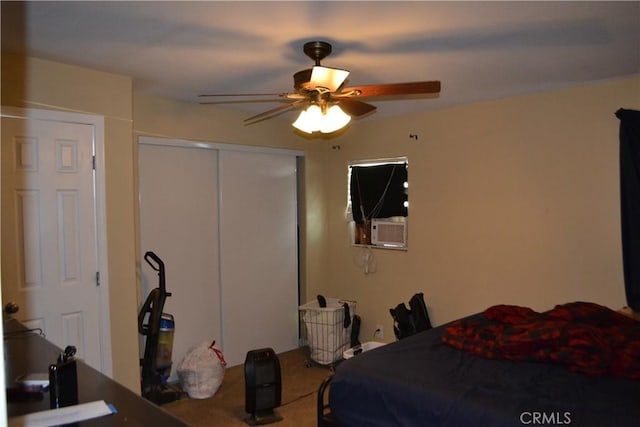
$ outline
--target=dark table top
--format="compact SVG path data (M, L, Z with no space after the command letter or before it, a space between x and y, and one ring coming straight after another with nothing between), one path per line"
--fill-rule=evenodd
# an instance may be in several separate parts
M160 407L145 399L79 360L77 364L78 388L78 402L83 403L101 400L113 405L117 411L116 414L84 421L75 424L82 427L117 426L138 426L145 427L155 425L166 427L176 426L187 426L182 421L165 411ZM25 332L23 327L16 321L11 319L4 323L4 332L6 387L10 389L16 387L15 378L30 373L47 373L50 366L62 351L37 333ZM50 409L49 393L45 392L26 401L17 401L8 398L7 409L8 417L23 415L28 413Z

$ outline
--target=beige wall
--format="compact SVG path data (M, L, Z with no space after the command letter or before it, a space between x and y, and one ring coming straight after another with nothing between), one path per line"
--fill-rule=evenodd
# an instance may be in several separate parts
M535 95L519 97L369 123L356 124L337 151L332 152L327 162L329 226L326 288L327 295L356 299L363 322L361 340L370 340L376 323L384 325L385 340L393 340L392 323L388 309L410 298L416 292L423 292L434 323L439 324L499 303L520 304L542 311L562 302L586 300L617 308L625 304L622 271L619 213L618 121L614 114L619 107L640 108L640 78L633 78ZM377 272L366 276L353 260L359 250L348 244L345 217L346 167L349 160L407 156L409 160L409 251L375 250ZM408 137L410 133L419 135L417 141Z
M135 250L133 237L135 233L133 211L134 194L133 181L132 108L131 102L132 84L131 78L33 58L25 58L2 54L2 105L19 107L61 110L104 116L105 132L104 138L107 238L108 273L111 317L113 377L132 390L139 391L139 365L137 353L137 302L135 298Z
M305 152L302 228L303 244L303 302L319 294L356 299L363 321L362 340L370 339L375 323L385 325L385 340L393 339L388 309L419 291L424 291L434 323L439 324L498 303L524 304L542 311L557 303L573 300L589 300L617 308L624 304L619 233L618 158L618 122L613 113L620 107L640 109L640 78L627 79L543 94L519 97L446 110L378 121L355 123L347 133L333 140L307 140L291 133L287 116L249 126L242 125L243 113L143 96L133 92L131 78L31 58L26 60L2 56L2 105L58 109L105 115L107 218L112 344L115 379L137 392L139 388L137 309L140 302L136 274L137 256L135 139L141 135L297 149ZM349 246L344 212L346 195L346 165L349 160L402 156L409 157L410 203L409 251L375 250L377 272L366 276L353 260L359 249ZM409 139L409 133L418 133L418 140Z
M194 104L177 102L134 94L131 78L34 58L26 58L2 53L2 105L27 108L51 109L100 115L105 116L105 157L107 228L113 368L113 378L139 393L137 312L141 299L136 273L139 265L137 245L138 233L137 229L136 142L138 134L194 140L296 149L305 152L303 186L303 211L300 224L303 235L309 235L303 240L302 257L308 260L302 270L304 282L311 288L318 288L322 285L323 266L324 214L323 171L324 157L329 149L327 145L296 136L290 130L288 124L277 119L249 126L243 124L244 114Z

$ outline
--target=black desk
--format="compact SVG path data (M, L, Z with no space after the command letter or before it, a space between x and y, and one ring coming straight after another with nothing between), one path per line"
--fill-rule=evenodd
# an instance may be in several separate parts
M78 381L78 395L79 403L86 403L98 400L102 400L114 406L118 412L112 415L84 421L76 424L83 427L118 426L144 426L183 427L187 425L182 421L99 372L81 361L78 361L77 367ZM13 387L15 378L26 373L47 373L49 365L55 361L61 350L36 333L16 333L24 329L16 320L10 320L4 323L5 368L7 387ZM7 412L9 417L50 409L48 392L44 392L42 401L7 402Z

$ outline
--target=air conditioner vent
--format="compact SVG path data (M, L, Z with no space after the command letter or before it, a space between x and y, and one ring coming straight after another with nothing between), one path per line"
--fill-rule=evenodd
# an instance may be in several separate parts
M371 227L372 244L376 245L394 247L406 247L406 242L407 238L406 231L406 223L402 222L394 222L390 221L373 219Z

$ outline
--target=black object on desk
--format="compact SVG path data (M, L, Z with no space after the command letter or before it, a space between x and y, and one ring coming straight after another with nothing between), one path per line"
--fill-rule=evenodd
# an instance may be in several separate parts
M49 385L50 405L51 409L70 406L78 404L78 392L77 369L77 365L75 357L76 349L74 346L67 346L64 352L59 355L56 363L49 366Z
M160 426L167 427L186 427L185 423L118 383L78 359L76 359L78 403L86 403L101 400L113 405L118 412L112 415L78 422L79 427L127 426L136 427ZM28 332L20 333L27 330L13 318L4 323L5 368L8 396L18 387L12 382L17 378L29 373L46 372L49 366L59 355L61 350L38 334ZM41 391L18 400L10 399L7 405L7 416L11 417L50 409L50 399L41 397L48 393Z

